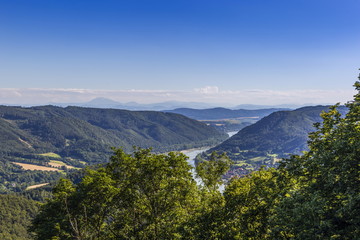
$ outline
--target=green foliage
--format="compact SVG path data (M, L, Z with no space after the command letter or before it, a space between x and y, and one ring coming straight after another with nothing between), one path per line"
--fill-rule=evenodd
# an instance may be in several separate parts
M187 157L181 153L153 154L147 149L139 149L131 155L117 148L107 167L96 170L89 170L80 183L76 185L67 180L62 180L54 189L54 198L42 207L41 211L34 221L32 230L36 233L36 239L50 239L54 238L65 239L176 239L181 237L180 233L185 228L184 224L190 218L197 208L199 193L195 182L192 177L191 168L187 163Z
M28 234L27 229L31 222L31 218L35 216L38 210L38 205L35 201L29 200L25 198L20 196L10 195L6 195L0 194L0 239L5 240L12 240L14 239L19 240L23 240L30 239L30 235Z
M200 177L203 183L210 191L214 191L218 190L219 186L223 183L222 178L223 174L227 172L230 168L231 162L229 158L228 158L226 154L219 155L215 152L213 152L210 157L209 160L203 161L197 163L196 170L198 177Z
M282 164L281 168L287 171L298 183L298 187L289 193L289 197L282 200L277 207L273 220L274 224L273 233L277 238L308 239L357 239L360 234L360 163L360 127L359 123L360 117L360 93L355 95L354 101L347 103L349 111L343 119L336 106L331 107L329 112L324 112L322 116L323 120L322 124L316 124L316 131L309 135L309 151L301 156L295 156L287 160ZM358 81L355 85L357 91L360 91L360 84Z
M199 198L198 200L200 204L193 215L186 224L186 230L183 234L183 239L218 239L221 235L219 229L222 223L223 205L224 207L225 201L220 189L222 184L224 184L222 177L229 170L231 162L225 154L218 155L215 151L211 156L209 160L202 160L197 163L196 170L197 175L201 180L201 185L198 186Z
M270 230L269 226L270 218L274 213L274 207L282 196L284 195L289 184L280 180L279 171L272 169L260 169L243 178L234 178L231 180L224 193L225 201L226 203L223 212L223 217L224 227L221 229L224 235L222 239L268 239Z

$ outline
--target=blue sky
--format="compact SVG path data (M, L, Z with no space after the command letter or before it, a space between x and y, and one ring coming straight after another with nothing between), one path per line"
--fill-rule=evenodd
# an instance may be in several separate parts
M84 0L14 0L0 1L0 103L19 103L32 101L38 103L87 101L94 97L107 96L119 101L152 102L174 100L241 104L248 103L265 104L296 103L331 103L350 100L353 93L352 85L356 79L360 65L360 0L354 0L217 0L140 0L104 0L100 1Z

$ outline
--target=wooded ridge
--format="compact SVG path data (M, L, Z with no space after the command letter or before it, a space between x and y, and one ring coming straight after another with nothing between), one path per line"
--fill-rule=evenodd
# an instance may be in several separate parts
M138 146L146 148L150 147L157 152L163 152L171 150L179 150L218 143L226 138L225 134L219 132L207 125L178 114L147 111L139 111L135 112L126 110L73 107L64 108L52 106L45 106L26 108L18 107L0 106L0 143L2 147L0 151L0 157L8 159L18 158L29 159L38 159L45 158L38 154L53 152L70 161L73 159L90 163L98 163L106 161L112 152L111 147L121 147L127 152L132 150L133 146Z

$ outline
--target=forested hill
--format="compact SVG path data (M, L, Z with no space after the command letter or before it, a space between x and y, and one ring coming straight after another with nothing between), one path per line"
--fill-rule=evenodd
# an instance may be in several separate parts
M11 239L22 240L26 240L31 239L31 237L27 230L30 225L31 220L37 213L39 206L36 202L28 199L22 196L10 195L4 195L0 194L0 239L4 240Z
M27 108L4 106L0 106L0 141L1 147L0 151L1 157L6 159L19 158L31 159L42 158L39 154L53 152L64 158L80 160L92 163L106 161L112 151L110 147L121 147L126 151L132 150L133 145L145 148L152 147L154 151L160 152L198 146L218 143L226 138L225 134L220 133L207 125L178 114L146 111L136 112L124 110L71 107L64 108L52 106L44 106Z
M243 109L233 110L225 108L218 108L202 109L182 108L178 108L173 110L167 110L164 112L169 112L181 114L194 119L199 120L212 120L223 119L247 117L254 117L261 118L270 114L277 111L284 110L289 110L287 109L273 108L265 109L249 110Z
M307 149L308 133L315 129L313 125L316 122L320 122L323 120L320 116L321 112L330 110L328 106L313 106L309 107L305 107L290 111L281 111L275 112L260 120L254 124L243 129L233 136L209 151L214 151L227 152L233 160L245 160L258 157L264 157L268 156L283 157L289 154L298 154ZM347 109L344 107L339 107L340 113L345 113Z

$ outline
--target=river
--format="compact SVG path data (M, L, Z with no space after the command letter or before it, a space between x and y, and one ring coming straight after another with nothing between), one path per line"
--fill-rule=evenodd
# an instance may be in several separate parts
M212 147L205 147L201 148L197 148L180 151L189 157L188 162L191 166L195 168L195 157L199 154L210 149ZM193 169L192 172L194 178L198 184L202 184L200 179L196 177L195 169ZM223 183L219 188L220 192L223 192L225 188L225 186ZM236 131L232 132L228 132L229 137L230 137L236 134L238 132Z
M197 148L180 151L189 157L188 162L191 166L195 167L195 161L194 161L196 156L201 153L210 149L212 147L204 147L200 148ZM227 133L229 136L230 137L236 134L238 132L236 131L232 132L229 132Z

